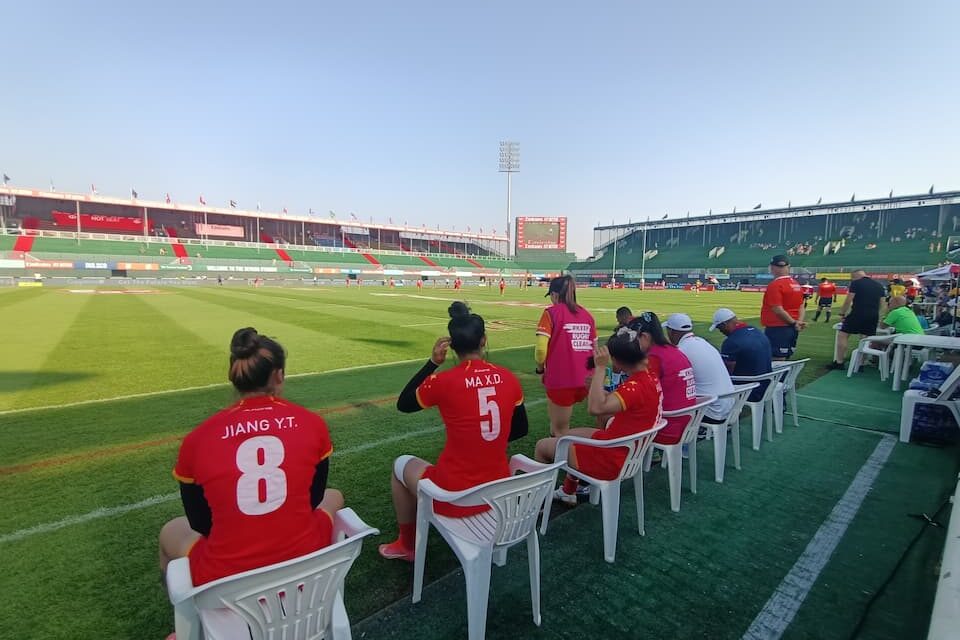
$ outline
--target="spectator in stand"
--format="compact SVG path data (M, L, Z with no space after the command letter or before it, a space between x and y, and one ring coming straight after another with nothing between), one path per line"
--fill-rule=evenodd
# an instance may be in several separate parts
M629 323L628 328L636 333L636 338L642 350L648 354L648 367L660 381L663 394L663 409L669 411L684 409L696 403L696 386L692 365L684 353L666 338L660 320L654 312L642 312ZM688 417L676 416L667 419L667 426L657 434L655 441L666 444L674 444L678 442L689 421Z
M930 324L928 320L924 314L920 306L917 305L913 306L913 311L921 327L925 331L930 328Z
M597 336L595 321L591 314L576 302L576 284L572 276L566 275L551 279L547 295L552 305L543 311L536 330L535 360L546 391L551 436L565 436L569 430L573 407L587 398L587 379L592 370L588 368L588 360L593 353Z
M782 255L776 255L771 259L769 269L774 278L767 286L763 298L761 312L761 322L765 328L765 333L771 345L774 360L786 360L793 354L797 344L798 332L805 327L803 307L803 294L801 286L790 275L789 259Z
M888 311L881 324L884 327L892 327L897 334L918 334L922 335L924 331L916 315L907 305L907 299L903 296L892 296L889 303Z
M906 282L906 287L905 296L908 304L912 305L920 294L920 289L919 282L915 279L911 279Z
M842 325L837 335L834 359L829 368L834 369L843 369L848 344L849 336L855 334L866 336L875 335L879 323L880 305L885 293L882 285L866 276L865 272L861 269L851 273L851 284L840 313Z
M821 312L825 311L825 322L829 324L832 311L832 306L836 292L836 285L827 278L823 277L818 288L818 307L813 321L817 322L820 316Z
M772 349L768 338L756 328L740 321L731 309L721 308L714 313L710 331L716 329L726 336L720 350L721 356L731 376L752 376L772 372ZM764 382L750 393L749 401L757 401L762 397L768 383Z
M727 369L720 354L713 345L693 333L693 322L687 314L676 313L669 316L665 324L670 341L679 348L691 363L696 389L696 395L701 396L713 395L718 396L735 391ZM703 420L707 423L719 424L725 421L731 410L734 402L732 398L722 398L707 406Z

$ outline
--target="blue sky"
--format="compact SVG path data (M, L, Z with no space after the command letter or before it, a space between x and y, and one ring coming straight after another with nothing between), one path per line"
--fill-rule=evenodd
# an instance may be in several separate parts
M499 140L520 141L522 170L514 179L513 211L517 215L567 215L571 249L589 254L594 224L657 217L795 203L901 193L958 187L960 76L960 4L953 2L641 2L327 3L209 3L172 1L147 5L127 2L25 2L3 8L0 168L21 185L84 191L92 181L103 194L123 195L135 186L143 198L161 199L168 190L177 200L224 204L232 197L243 206L356 213L363 219L504 229L506 181L497 171Z

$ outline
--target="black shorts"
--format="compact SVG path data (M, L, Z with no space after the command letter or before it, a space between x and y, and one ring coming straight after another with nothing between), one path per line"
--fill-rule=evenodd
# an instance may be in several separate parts
M857 334L867 336L876 335L877 327L879 322L878 317L868 318L855 315L851 315L844 318L840 331L849 334Z
M832 297L827 298L821 297L818 304L818 308L828 308L832 307L833 301Z
M788 358L792 356L796 348L798 335L798 330L792 326L783 326L779 327L766 327L765 333L771 345L772 353L773 358Z

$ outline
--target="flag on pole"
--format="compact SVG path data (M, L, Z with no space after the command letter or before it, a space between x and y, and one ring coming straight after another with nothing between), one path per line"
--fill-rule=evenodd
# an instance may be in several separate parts
M931 195L933 195L934 191L934 184L931 184L928 194Z
M393 225L393 221L392 217L390 217L388 218L389 224Z
M483 227L480 227L479 229L479 233L482 234L483 234Z
M283 214L285 214L285 216L288 212L287 208L285 206L282 210Z
M313 216L314 214L314 212L312 208L309 208L308 211L308 215Z
M329 217L332 219L336 219L336 215L334 211L333 210L329 210Z
M6 173L3 173L3 181L4 185L7 185L11 179Z
M91 189L91 193L95 195L97 194L97 190L94 184L92 182L90 186Z
M471 230L471 229L470 225L467 225L467 232L470 232Z
M353 212L351 212L350 215L353 220L359 220L355 213Z
M261 211L261 204L258 200L256 207L257 211Z
M56 189L53 181L51 177L50 182L50 190L52 191L56 191Z
M206 205L206 202L203 196L201 194L199 197L199 201L201 205Z
M132 188L131 189L131 194L133 199L137 199L138 198L138 194L136 190Z
M759 203L752 209L757 210L761 209L762 205L762 203Z
M856 196L855 192L854 192L851 197L850 203L855 202L855 196Z
M822 202L822 196L818 198L817 205L820 205Z
M893 196L893 190L891 189L888 195L888 198L892 198Z
M171 198L169 193L166 193L165 202L168 204L172 203L171 202Z
M232 208L236 208L237 204L236 201L231 199L230 201L229 199L229 206Z

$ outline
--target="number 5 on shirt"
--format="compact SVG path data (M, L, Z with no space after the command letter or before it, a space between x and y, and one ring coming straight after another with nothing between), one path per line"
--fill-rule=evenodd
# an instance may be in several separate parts
M480 425L481 435L485 441L493 441L497 439L501 430L500 412L498 403L493 399L496 393L496 388L492 387L478 388L479 413L481 418L489 416L491 420L481 420Z

